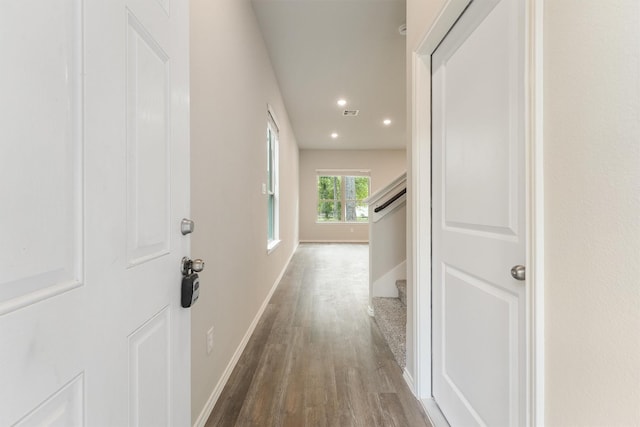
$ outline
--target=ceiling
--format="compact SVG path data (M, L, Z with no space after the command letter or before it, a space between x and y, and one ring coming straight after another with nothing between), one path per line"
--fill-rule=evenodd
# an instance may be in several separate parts
M399 34L398 28L405 23L405 0L251 0L271 58L297 142L301 149L393 149L406 148L405 115L405 37ZM359 116L346 118L342 113L344 109L359 110ZM336 105L339 98L347 99L347 105L343 107ZM392 123L386 127L382 121L388 117ZM335 131L337 138L330 137Z

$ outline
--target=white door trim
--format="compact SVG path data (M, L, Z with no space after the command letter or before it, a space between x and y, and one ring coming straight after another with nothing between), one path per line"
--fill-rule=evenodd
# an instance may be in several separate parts
M432 400L431 343L431 114L431 55L472 0L448 0L412 55L413 78L412 83L412 148L410 192L413 201L411 214L412 226L413 269L410 273L414 284L413 315L414 391L418 399L422 401L431 419L435 421L442 418ZM543 162L543 33L543 0L526 0L526 62L525 66L526 110L525 114L526 174L527 272L527 304L526 323L527 357L527 398L526 419L529 426L544 425L544 223Z

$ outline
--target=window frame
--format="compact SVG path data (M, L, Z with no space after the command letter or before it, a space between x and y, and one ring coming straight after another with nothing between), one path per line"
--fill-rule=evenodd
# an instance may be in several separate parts
M267 107L267 130L266 134L267 138L267 165L265 191L267 198L267 252L270 253L280 244L279 231L279 129L277 122L270 106Z
M370 218L367 217L367 221L347 221L346 217L347 201L352 201L352 199L347 200L345 188L347 177L366 177L368 180L368 198L371 194L371 179L370 170L365 170L355 169L351 170L347 169L343 170L319 169L316 172L316 193L315 224L339 224L346 225L361 224L366 225L370 223ZM320 199L318 188L319 181L321 177L340 177L340 199ZM318 218L318 207L322 201L331 201L340 203L340 220L328 221L320 221ZM353 201L358 202L357 196Z

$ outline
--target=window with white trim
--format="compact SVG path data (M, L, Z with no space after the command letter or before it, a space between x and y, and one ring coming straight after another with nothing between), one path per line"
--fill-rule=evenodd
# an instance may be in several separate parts
M267 130L267 182L266 186L267 200L267 215L268 219L267 236L267 245L268 249L272 249L279 243L279 206L278 183L278 127L271 111L268 111Z
M342 173L335 173L338 171L317 171L317 215L316 222L321 223L368 223L368 207L364 200L369 196L370 188L370 178L365 172L355 171L339 171Z

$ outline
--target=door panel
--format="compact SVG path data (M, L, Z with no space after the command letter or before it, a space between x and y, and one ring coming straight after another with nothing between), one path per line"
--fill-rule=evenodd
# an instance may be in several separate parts
M433 174L433 396L451 425L476 425L507 426L524 424L525 312L525 286L510 276L510 268L525 261L524 170L524 113L522 5L521 0L477 0L471 4L432 56Z
M517 330L510 326L518 323L518 296L505 291L496 285L471 276L451 266L444 265L442 283L442 371L446 385L454 391L456 396L469 410L474 412L474 418L485 420L486 425L510 425L501 409L510 407L511 392L517 393L517 384L511 384L511 378L517 378L517 372L513 372L513 368L518 366L518 343Z
M3 100L0 104L0 125L4 140L0 148L0 191L3 207L0 212L0 232L3 242L16 242L11 245L3 244L0 250L0 314L64 292L80 284L82 277L82 180L81 169L82 144L81 67L82 53L78 41L81 34L80 21L81 5L79 1L68 1L61 5L34 1L24 1L4 6L0 18L0 44L4 57L17 66L3 66L0 88ZM15 22L30 22L30 25L15 26ZM51 70L44 75L43 69Z
M33 411L27 415L16 424L15 427L42 426L55 426L74 427L83 425L84 411L84 401L83 397L84 389L84 377L80 375L64 386Z
M171 425L169 411L171 407L170 381L171 373L169 355L171 343L169 308L166 307L129 337L129 360L130 384L129 388L130 426L166 426Z
M0 144L2 212L0 222L3 239L0 272L0 425L23 425L190 426L190 312L180 306L180 258L189 255L189 238L180 234L180 219L189 216L188 2L147 0L111 0L102 2L9 0L0 3L0 47L12 56L3 69L0 125L7 144Z
M509 167L517 161L517 150L512 149L510 142L517 136L516 122L511 119L511 112L517 109L512 94L515 89L511 83L512 76L509 51L508 4L497 4L495 9L482 23L446 60L446 68L441 87L445 94L446 124L463 122L463 126L446 125L446 136L443 157L443 216L446 226L478 231L487 231L507 235L514 235L513 227L517 225L517 177L518 169Z
M170 140L169 129L169 99L168 56L154 38L133 15L131 11L128 11L127 44L127 124L128 166L127 180L128 200L128 261L130 266L166 254L169 248L169 178L168 145Z

